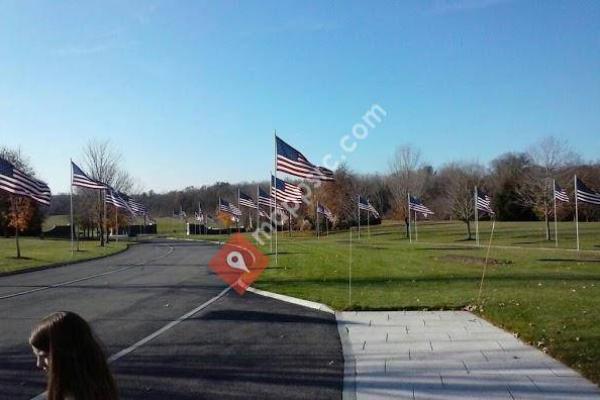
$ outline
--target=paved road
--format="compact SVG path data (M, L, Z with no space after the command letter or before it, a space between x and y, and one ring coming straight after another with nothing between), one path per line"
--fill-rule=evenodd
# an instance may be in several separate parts
M339 399L341 395L343 372L342 352L334 316L249 293L241 297L231 290L189 318L176 325L112 363L122 397L126 399L236 399L240 398ZM0 399L30 399L43 391L44 377L36 370L27 339L32 325L42 317L55 310L71 310L79 313L91 323L110 355L117 354L222 293L226 286L207 268L208 261L218 248L214 245L190 242L158 241L134 246L129 251L107 258L63 267L0 278Z

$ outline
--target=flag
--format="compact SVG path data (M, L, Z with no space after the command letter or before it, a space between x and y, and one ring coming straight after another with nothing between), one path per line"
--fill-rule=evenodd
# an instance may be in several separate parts
M250 196L240 191L239 194L239 205L251 208L257 209L259 207L258 206Z
M292 203L301 203L303 194L300 187L286 182L272 175L271 193L271 197L276 198L278 201Z
M600 205L600 193L595 192L590 189L578 178L576 180L576 194L577 200L583 202L596 205Z
M331 211L325 206L319 203L317 207L317 211L319 214L323 214L329 221L333 221L334 217Z
M49 205L51 200L51 192L47 184L40 180L34 178L14 167L11 163L0 157L0 189L9 193L30 198L37 202L45 205Z
M361 210L365 210L373 214L377 218L381 217L380 216L378 212L370 203L368 199L366 199L359 195L358 198L358 208Z
M122 197L122 193L118 192L109 186L106 188L105 199L106 204L112 205L118 208L129 209L129 207L126 200Z
M486 194L479 191L478 191L476 195L476 208L477 210L485 212L492 215L495 215L495 212L492 210L491 205L491 198Z
M435 213L421 203L420 199L410 196L409 199L409 209L418 212L422 214L426 217L429 215L433 215Z
M126 201L133 214L141 216L148 215L148 211L147 207L140 202L135 200L129 197Z
M84 173L82 169L73 162L71 162L72 166L72 186L82 187L92 189L105 189L106 185L98 181L94 180L90 178Z
M242 214L240 210L234 205L225 200L221 199L219 199L220 201L219 206L219 210L220 212L224 212L230 214L234 216L241 216Z
M283 172L302 178L307 178L312 180L333 181L333 172L326 168L317 166L308 161L308 159L300 152L276 136L276 142L277 154L276 167L277 171Z
M555 184L554 191L554 195L555 199L564 202L569 203L569 198L566 189L560 188L560 187L556 182Z

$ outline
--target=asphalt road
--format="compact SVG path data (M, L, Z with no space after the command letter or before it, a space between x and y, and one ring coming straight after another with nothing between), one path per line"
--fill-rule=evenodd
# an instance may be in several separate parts
M32 326L42 317L56 310L73 310L88 320L105 345L108 355L118 355L112 364L122 399L341 399L343 373L343 356L334 316L249 293L239 296L232 290L206 305L227 288L206 265L218 248L214 245L195 242L156 241L134 246L126 252L106 258L58 268L0 277L0 399L30 399L43 392L45 381L43 374L37 370L27 340ZM134 349L130 347L204 304L204 308Z

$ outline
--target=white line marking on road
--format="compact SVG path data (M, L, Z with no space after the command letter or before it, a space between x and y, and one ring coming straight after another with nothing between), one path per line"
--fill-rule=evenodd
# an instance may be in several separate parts
M81 282L87 280L120 272L131 269L137 267L145 266L147 263L156 261L165 257L171 254L174 250L173 246L168 246L170 250L166 253L154 259L147 261L143 263L126 267L116 270L106 272L99 274L92 275L70 281L54 284L12 294L0 296L0 300L7 299L49 289L61 287L75 283ZM87 260L82 260L83 263ZM92 261L91 259L86 261Z
M192 316L227 294L231 289L231 287L227 287L216 296L173 321L164 326L158 330L142 339L130 346L109 357L107 362L111 363L116 361L126 355L132 352L143 345Z
M112 363L132 352L182 322L188 319L203 309L207 307L227 294L231 289L231 287L227 287L216 296L214 297L185 314L167 324L151 334L143 338L134 344L112 355L107 359L108 363ZM46 391L32 398L31 400L41 400L46 399Z

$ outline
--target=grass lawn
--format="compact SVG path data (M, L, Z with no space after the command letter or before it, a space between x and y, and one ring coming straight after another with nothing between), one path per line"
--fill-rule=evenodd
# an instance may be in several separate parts
M46 239L42 240L38 238L22 237L20 239L22 259L16 259L16 250L14 238L0 238L0 273L9 272L25 269L45 266L52 264L79 261L98 257L114 253L126 249L127 243L122 241L118 242L112 242L105 248L100 247L97 241L80 241L80 251L71 254L70 240Z
M539 223L498 223L494 244L505 246L519 246L514 248L492 247L480 303L477 297L486 250L464 242L464 223L429 223L419 226L419 243L409 244L400 225L388 224L371 228L371 236L357 239L355 231L352 246L352 285L351 298L349 291L350 235L348 231L329 235L318 240L312 235L296 233L290 238L285 234L279 234L279 265L275 266L272 255L270 265L255 285L259 288L324 303L336 309L407 309L456 309L476 305L476 312L497 325L516 333L524 340L540 348L582 372L596 383L600 383L600 252L588 250L580 253L563 249L544 250L535 247L554 247L554 242L543 241L543 225ZM582 248L600 250L600 223L582 225ZM564 228L564 239L560 245L572 246L566 223L558 228ZM489 223L483 223L481 235L482 243L489 238ZM269 252L268 244L263 250Z

